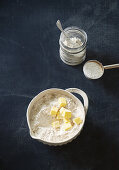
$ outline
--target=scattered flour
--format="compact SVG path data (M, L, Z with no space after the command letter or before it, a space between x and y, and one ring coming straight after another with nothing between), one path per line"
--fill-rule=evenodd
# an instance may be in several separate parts
M67 101L67 108L71 110L72 112L72 118L80 116L84 123L84 115L79 107L77 103L76 103L70 98L64 95L53 93L55 94L50 94L46 95L36 102L33 106L31 111L31 115L30 122L32 131L34 136L38 138L47 142L51 142L56 143L63 142L70 139L76 135L80 130L82 127L83 123L79 125L77 125L75 124L70 130L66 131L65 132L61 125L61 128L59 129L54 129L51 125L52 122L54 118L51 117L50 112L52 106L55 105L57 106L58 98L61 97L65 97Z

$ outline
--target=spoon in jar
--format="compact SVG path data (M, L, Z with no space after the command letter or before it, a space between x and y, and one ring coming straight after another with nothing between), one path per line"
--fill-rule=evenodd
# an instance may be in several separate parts
M98 62L100 61L94 60L90 60L86 62L83 67L83 71L85 76L90 79L97 79L101 77L102 77L103 73L104 75L104 70L106 69L119 68L119 64L116 64L103 66L102 63Z
M56 24L60 31L63 33L65 37L69 39L69 38L66 34L62 27L60 20L57 20Z
M56 25L59 29L64 35L67 40L72 44L78 43L80 47L82 44L81 39L79 42L79 39L77 40L74 36L73 39L69 37L67 35L63 29L61 24L60 20L57 20ZM75 38L75 41L73 40Z

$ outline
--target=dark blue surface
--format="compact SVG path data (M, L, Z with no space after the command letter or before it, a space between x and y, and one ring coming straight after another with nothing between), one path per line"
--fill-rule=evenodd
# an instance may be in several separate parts
M82 70L83 64L75 67L67 66L60 60L59 53L59 46L58 41L60 33L55 24L56 20L60 19L65 27L73 25L78 26L86 31L88 35L88 39L87 60L92 59L97 59L105 65L108 64L119 63L119 7L118 0L104 0L100 1L96 0L91 1L89 0L73 0L47 1L49 0L29 1L20 0L12 1L1 0L0 3L0 170L85 170L115 170L119 169L119 69L107 70L101 79L94 81L89 80L84 77ZM34 96L43 90L52 87L62 88L75 87L79 88L85 91L89 98L89 108L84 129L80 136L72 142L64 146L58 147L50 147L31 139L26 121L26 110L29 103Z

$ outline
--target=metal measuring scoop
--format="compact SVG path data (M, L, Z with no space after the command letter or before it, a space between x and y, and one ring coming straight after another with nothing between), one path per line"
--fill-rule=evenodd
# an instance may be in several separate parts
M104 70L106 69L119 68L119 64L116 64L103 66L102 63L98 62L100 61L94 60L90 60L86 62L83 67L83 71L85 76L90 79L97 79L101 77L102 77L103 73L104 75Z

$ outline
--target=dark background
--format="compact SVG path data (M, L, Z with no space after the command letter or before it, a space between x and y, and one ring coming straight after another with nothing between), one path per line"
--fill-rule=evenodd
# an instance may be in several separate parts
M85 30L88 34L87 55L86 60L93 59L97 59L105 65L108 64L119 63L119 7L118 0L92 0L56 0L44 0L32 1L18 0L14 1L1 0L0 3L0 170L86 170L119 170L119 69L107 70L101 79L94 81L89 80L84 77L82 70L83 64L73 67L66 65L60 60L59 53L59 46L58 42L60 33L55 24L57 19L61 20L64 28L72 25L77 26ZM26 110L29 103L34 96L43 90L54 87L61 88L77 87L85 91L89 98L89 108L84 129L80 136L72 142L64 146L58 147L51 147L38 142L30 137L26 119Z

